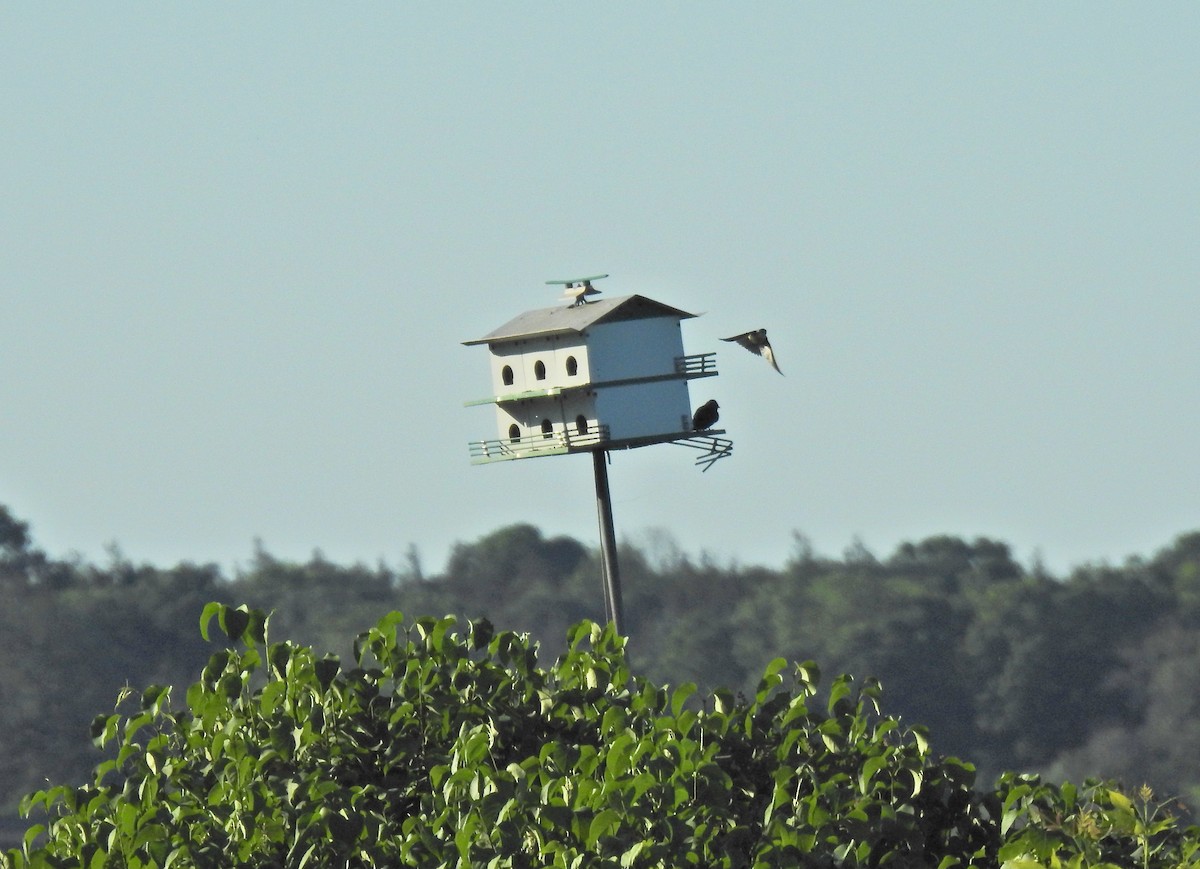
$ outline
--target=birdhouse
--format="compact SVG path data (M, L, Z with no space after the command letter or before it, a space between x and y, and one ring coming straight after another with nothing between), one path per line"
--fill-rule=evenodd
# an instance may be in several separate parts
M601 294L591 283L607 275L547 283L566 285L564 295L573 303L525 312L479 339L463 342L467 345L488 345L493 395L466 405L494 405L497 437L469 444L473 464L581 452L592 453L600 534L606 615L621 634L622 609L616 540L606 465L613 450L676 442L703 452L694 462L706 471L718 460L731 454L733 443L712 427L718 418L716 400L709 400L693 413L687 384L694 379L716 376L715 353L685 354L680 324L695 315L639 295L590 302L589 298Z
M690 381L717 375L714 353L686 355L682 338L681 321L697 316L637 294L588 302L580 291L574 304L526 311L483 337L463 343L489 347L492 395L467 405L495 405L496 437L470 444L471 461L478 463L578 452L631 448L700 437L692 427L693 410L688 387ZM722 432L704 431L706 438Z

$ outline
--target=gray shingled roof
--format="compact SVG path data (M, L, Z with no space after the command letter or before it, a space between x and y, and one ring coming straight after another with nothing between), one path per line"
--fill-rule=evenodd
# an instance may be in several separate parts
M579 332L599 323L667 316L675 317L681 320L698 316L639 295L629 295L574 306L563 304L555 307L532 310L519 315L481 338L462 342L467 345L501 342L536 336Z

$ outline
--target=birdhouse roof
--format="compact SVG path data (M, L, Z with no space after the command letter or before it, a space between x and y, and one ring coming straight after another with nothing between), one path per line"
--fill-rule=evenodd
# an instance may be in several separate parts
M680 320L698 316L639 295L630 295L575 305L565 305L528 311L519 315L481 338L465 341L465 345L489 344L534 337L543 337L556 334L579 333L590 327L601 323L662 317L672 317Z

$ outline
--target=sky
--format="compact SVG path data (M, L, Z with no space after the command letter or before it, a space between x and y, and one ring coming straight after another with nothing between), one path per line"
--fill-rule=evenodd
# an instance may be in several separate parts
M779 567L797 551L797 533L832 558L858 543L884 558L900 543L943 534L1004 540L1019 561L1057 570L1151 554L1200 525L1200 467L1196 437L1200 256L1200 5L1192 3L700 3L640 4L7 3L0 6L0 491L0 504L30 524L35 544L52 555L105 562L116 548L134 563L248 565L258 544L280 559L402 565L414 547L427 573L441 571L452 548L519 521L598 546L591 462L585 455L471 466L467 442L495 436L492 410L463 404L491 393L486 348L462 346L524 311L560 303L549 279L608 272L598 287L611 296L637 293L703 316L682 323L687 353L716 351L720 376L691 384L693 404L717 397L734 454L702 474L691 451L669 444L613 454L609 470L618 538L654 551ZM766 326L785 376L720 337Z

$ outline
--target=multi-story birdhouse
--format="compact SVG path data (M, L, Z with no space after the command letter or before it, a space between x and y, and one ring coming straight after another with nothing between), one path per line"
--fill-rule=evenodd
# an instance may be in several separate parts
M586 303L582 297L574 304L528 311L468 345L486 344L490 352L492 395L468 405L495 405L496 438L471 443L471 457L475 463L575 452L630 448L697 437L701 434L692 430L692 406L687 385L690 380L717 375L714 353L685 355L680 322L695 315L636 294Z

